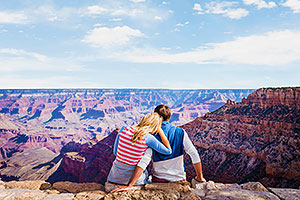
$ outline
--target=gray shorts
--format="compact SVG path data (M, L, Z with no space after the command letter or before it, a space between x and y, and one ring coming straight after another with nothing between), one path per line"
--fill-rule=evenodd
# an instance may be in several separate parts
M130 165L123 163L120 162L116 160L114 160L112 167L109 174L106 180L112 183L127 185L136 167L136 165ZM143 185L147 183L148 183L148 173L146 169L141 176L139 178L135 184L136 185Z

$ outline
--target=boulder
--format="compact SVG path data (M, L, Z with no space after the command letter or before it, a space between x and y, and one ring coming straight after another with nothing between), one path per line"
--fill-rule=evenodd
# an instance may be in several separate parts
M134 188L133 190L117 192L115 193L111 193L105 196L104 200L119 199L158 199L156 200L163 199L178 199L195 200L199 200L200 198L191 191L190 185L191 184L186 181L178 181L180 182L162 183L149 183L144 186L144 189L142 186L138 186L138 188ZM106 185L106 189L107 187L110 183L107 183Z
M120 185L116 184L115 184L107 182L105 184L105 190L108 194L110 192L114 189ZM138 186L133 186L131 190L141 190L143 187L144 186L140 186L136 185Z
M81 192L77 194L76 195L74 199L75 200L98 200L103 198L106 194L104 191L90 191L86 192Z
M253 191L257 191L268 192L267 188L264 187L261 183L257 182L249 182L241 185L242 189L250 190Z
M58 182L54 183L51 189L52 189L56 190L60 192L64 192L77 193L85 191L99 191L104 189L103 185L96 183L75 183L67 181L63 182Z
M299 200L300 198L300 191L299 189L283 188L267 188L270 190L275 194L281 198L281 199L288 200Z
M52 194L44 195L46 196L42 199L45 200L73 200L74 198L74 194L66 193L62 193L64 194Z
M32 181L12 181L4 183L5 188L18 188L34 190L43 190L51 187L51 184L44 181L38 180L34 180Z
M279 198L275 195L269 192L268 191L262 184L258 183L249 182L242 185L241 186L237 184L232 184L214 183L213 181L209 181L204 183L200 183L194 179L192 181L192 188L193 186L192 192L196 195L202 199L207 199L221 200L225 199L236 200L259 199L279 200Z
M253 191L241 189L227 188L222 188L224 189L213 190L209 191L203 199L206 200L222 200L226 199L235 200L247 200L251 199L268 200L280 200L277 196L269 192L265 192Z
M128 200L133 199L146 200L150 199L155 200L159 200L163 199L168 200L180 199L180 193L177 191L173 190L169 191L157 190L131 190L129 191L124 191L120 192L112 193L109 194L104 197L104 200L110 200L121 199Z
M150 183L145 185L145 190L159 190L168 191L175 190L179 192L186 192L190 190L190 186L188 184L172 183Z

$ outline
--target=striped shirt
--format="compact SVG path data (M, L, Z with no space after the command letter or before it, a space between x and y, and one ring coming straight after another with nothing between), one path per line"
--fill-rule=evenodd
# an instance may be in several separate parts
M122 163L125 163L131 165L136 165L144 154L144 153L148 146L146 143L144 138L141 139L133 144L131 138L133 137L134 133L135 130L131 127L125 127L124 129L120 131L118 135L119 137L117 152L116 156L116 160Z
M134 133L135 129L129 126L124 126L119 132L116 138L114 146L114 153L116 156L116 160L122 163L128 164L131 165L136 165L140 160L144 154L147 148L148 147L153 149L158 152L165 155L169 155L172 153L172 149L165 146L151 134L148 133L142 138L138 141L136 141L134 145L131 140L131 139Z

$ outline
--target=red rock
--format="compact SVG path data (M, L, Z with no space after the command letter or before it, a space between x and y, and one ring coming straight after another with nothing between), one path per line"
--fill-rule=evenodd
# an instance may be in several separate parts
M227 183L234 182L242 183L244 181L259 181L268 186L293 187L298 187L300 180L299 162L300 154L299 148L300 144L299 136L300 130L300 88L279 88L277 89L260 89L250 94L248 98L239 103L235 103L228 101L226 105L217 110L195 120L183 126L192 139L198 150L202 160L204 171L204 176L208 179ZM191 164L187 164L187 174L189 179L195 175Z

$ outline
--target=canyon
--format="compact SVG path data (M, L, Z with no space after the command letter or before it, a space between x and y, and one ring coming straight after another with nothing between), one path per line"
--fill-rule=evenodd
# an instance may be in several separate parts
M274 89L260 89L255 91L238 103L229 99L226 104L220 108L181 126L186 130L197 149L202 161L204 177L210 180L225 183L243 183L251 181L258 181L269 187L285 187L298 188L300 185L300 154L299 147L300 114L299 110L300 96L300 88ZM69 148L70 152L63 154L62 165L62 171L70 173L70 177L79 182L98 182L104 184L114 158L112 150L117 131L114 132L102 140L93 144L88 145L72 144L73 149ZM195 175L194 169L187 155L185 158L187 176L187 180L191 180ZM151 171L151 164L148 170Z
M112 149L118 128L125 124L135 123L138 118L144 113L151 112L155 106L161 103L167 103L172 108L172 112L177 115L173 119L172 123L183 127L189 135L197 149L201 158L205 178L216 182L241 184L251 181L258 181L269 187L284 187L299 188L300 182L300 154L299 149L300 139L300 88L263 88L255 91L250 90L231 92L227 91L226 95L213 90L211 94L204 94L206 90L200 90L195 95L195 91L173 91L172 95L167 92L147 95L136 102L131 90L125 92L130 96L126 98L129 105L124 103L125 96L117 100L115 95L109 98L95 97L95 103L81 105L81 111L77 112L78 108L74 109L62 94L55 107L52 102L39 107L41 111L39 115L33 110L29 116L27 110L21 106L21 102L15 99L21 99L23 95L15 91L14 101L8 94L1 96L2 113L0 117L1 139L1 151L2 159L0 169L1 178L6 181L15 180L46 180L52 184L58 181L87 182L95 182L104 184L114 158ZM190 182L196 174L187 155L185 159L186 165L187 178ZM31 94L30 101L38 101L49 102L40 90L37 97ZM122 106L127 105L125 111L117 110L110 98L122 102ZM102 126L100 124L113 119L109 124ZM104 99L101 109L97 102ZM12 105L19 104L18 112ZM73 92L70 98L78 98ZM87 92L83 92L83 95L92 95ZM37 110L37 104L31 108ZM110 113L109 109L116 114ZM98 127L102 130L97 132ZM182 97L178 96L182 92ZM45 159L37 159L41 157Z
M62 147L70 141L85 142L93 138L100 139L108 135L114 130L125 125L131 125L138 122L145 113L152 112L156 106L162 103L169 105L172 109L173 113L171 120L174 124L178 125L183 124L196 118L225 104L227 99L233 99L239 101L253 90L187 90L145 89L30 89L19 89L7 90L0 90L0 159L5 159L11 157L14 153L23 151L28 148L45 147L55 153L59 153Z

